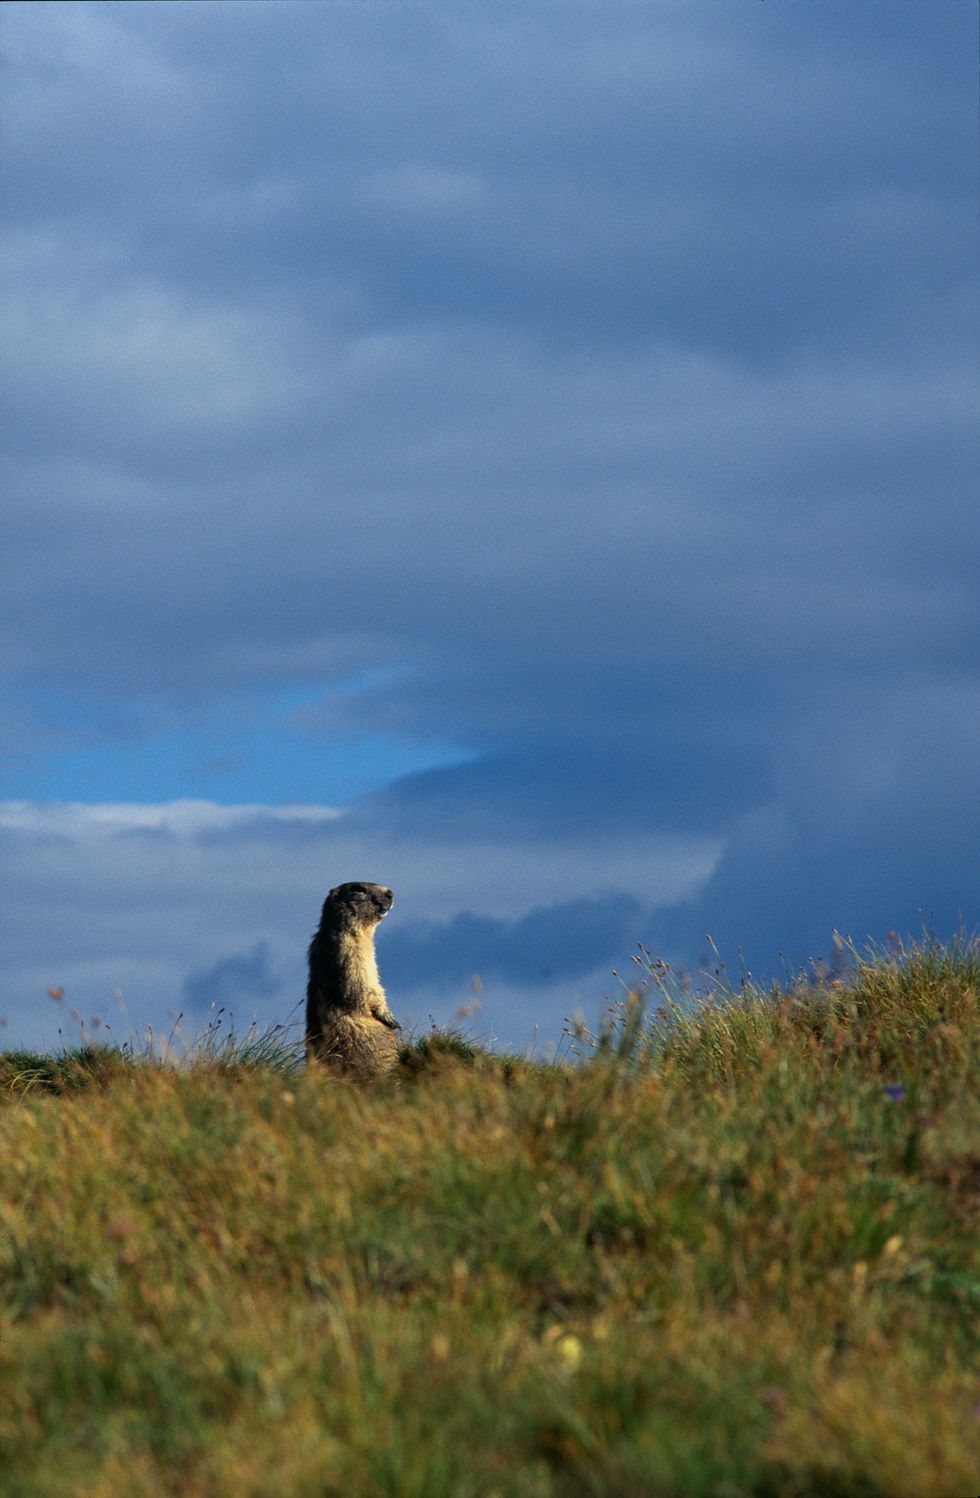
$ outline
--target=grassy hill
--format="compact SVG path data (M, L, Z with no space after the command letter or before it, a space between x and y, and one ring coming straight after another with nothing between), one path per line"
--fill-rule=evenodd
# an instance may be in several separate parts
M975 1494L979 1479L976 1357L980 948L968 942L859 961L846 976L771 996L747 990L684 1016L625 1001L581 1065L511 1062L430 1041L410 1052L398 1081L364 1089L294 1070L274 1046L244 1059L229 1049L181 1069L92 1048L54 1059L10 1053L0 1059L3 1332L0 1413L6 1498L222 1498L389 1495L407 1498L568 1498L597 1495L811 1498Z

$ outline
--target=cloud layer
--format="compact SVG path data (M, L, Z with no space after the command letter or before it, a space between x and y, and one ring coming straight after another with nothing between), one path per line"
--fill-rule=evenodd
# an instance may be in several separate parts
M203 801L150 806L10 803L0 806L0 825L6 862L6 970L0 1013L8 1022L8 1039L27 1045L53 1044L64 1015L46 998L49 988L63 989L71 1006L116 1025L121 993L128 1026L166 1028L180 1012L190 1033L204 1025L212 1006L229 1009L243 1028L255 1014L266 1024L296 1014L305 992L305 954L326 891L342 877L391 878L397 905L378 934L379 960L396 1009L405 1025L445 1022L472 998L473 978L482 984L481 1032L513 1046L526 1045L536 1025L553 1040L576 1006L594 1013L614 967L649 928L650 910L696 891L718 860L720 842L673 837L648 846L631 837L567 841L403 836L367 827L358 808L344 814L326 807L229 807ZM627 893L642 888L645 904Z
M502 1029L564 1009L559 985L595 981L639 938L695 963L705 929L763 970L825 948L833 925L862 935L976 918L977 522L972 483L974 104L965 7L652 5L426 6L406 5L20 5L8 13L4 260L9 511L6 568L12 957L2 1009L27 1025L66 964L87 994L137 984L141 1010L231 984L271 1012L300 983L302 945L325 889L343 877L377 877L400 891L388 956L405 993L440 1006L481 966L501 987ZM343 818L282 809L340 806Z

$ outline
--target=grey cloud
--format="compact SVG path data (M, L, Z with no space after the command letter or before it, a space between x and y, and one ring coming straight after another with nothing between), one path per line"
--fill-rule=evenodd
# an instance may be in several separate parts
M708 930L730 956L741 946L757 975L777 973L780 952L794 969L810 957L828 954L832 929L839 929L862 946L869 938L881 941L889 928L914 937L927 929L946 940L962 926L972 930L980 913L980 862L976 857L976 766L980 757L980 704L974 684L954 678L940 688L906 681L901 691L870 691L862 702L828 702L780 745L779 798L751 810L735 829L721 861L694 900L658 918L664 941L687 953ZM908 699L919 699L920 713L909 715Z
M395 990L438 989L476 977L532 989L593 973L600 962L622 960L649 927L650 917L638 901L623 892L611 892L599 898L574 900L560 905L538 907L515 921L495 919L464 910L445 923L421 923L392 932L379 946L386 976Z
M409 663L407 690L420 708L419 676L431 675L435 715L453 710L454 682L445 679L455 654L465 676L489 689L488 716L540 701L542 724L558 698L569 699L561 668L590 676L589 693L633 660L637 689L618 708L624 719L648 696L652 671L695 664L697 670L793 658L806 643L813 665L862 652L868 660L962 642L973 584L965 560L975 516L967 495L965 383L929 380L902 389L855 371L851 390L829 405L830 370L784 382L743 383L735 371L685 369L684 361L663 371L668 411L657 411L653 373L631 364L609 370L605 405L619 432L607 439L583 370L570 375L574 401L549 440L562 451L574 415L583 452L589 440L629 453L629 480L603 481L594 468L578 476L543 473L532 492L514 476L478 481L471 472L462 499L441 482L409 488L401 475L318 477L312 462L282 477L289 504L279 505L266 479L244 478L227 494L168 484L148 502L143 483L117 505L106 505L101 474L27 474L21 489L33 501L36 527L52 536L41 590L37 590L36 533L26 531L8 566L19 625L11 655L27 676L38 669L126 690L229 689L236 649L254 686L277 670L309 670L315 640L373 635L373 664ZM917 473L887 475L911 430L923 449L944 452L944 527L937 531ZM697 430L705 410L719 412L727 467L710 472ZM639 377L649 382L650 432L622 417ZM524 454L519 433L492 419L488 431L516 468ZM542 366L526 400L543 406L549 370ZM871 469L876 456L884 469L868 489L855 466ZM392 471L398 450L397 407L390 411ZM398 681L385 683L381 696L398 701ZM463 421L456 462L472 435ZM766 456L778 477L763 486ZM507 690L524 677L535 691Z
M233 1009L241 1001L268 998L278 993L283 986L282 979L272 972L269 945L261 940L250 951L237 953L221 958L208 968L191 973L184 981L182 991L185 1000L194 1010L203 1010L212 1005Z
M712 928L761 955L825 944L828 926L909 922L921 901L945 922L975 899L967 764L955 748L974 732L976 569L971 328L974 92L965 7L866 5L617 4L466 7L60 5L9 7L7 243L10 510L5 557L17 755L133 740L176 718L219 723L248 715L253 694L316 686L321 700L293 715L312 747L376 733L458 745L463 765L406 779L350 809L344 824L211 821L186 837L150 827L65 845L60 828L28 840L12 938L21 997L50 962L72 962L86 984L124 965L150 1004L214 962L209 910L220 907L221 951L251 952L258 931L294 987L312 907L349 862L405 889L387 936L411 973L460 974L475 946L517 985L531 912L624 891L683 956Z
M198 802L162 806L0 805L0 819L16 826L3 843L4 956L0 974L0 1005L10 1044L57 1043L46 988L59 984L85 1013L113 1013L116 989L125 995L128 1025L161 1027L183 999L234 1006L237 1020L284 1021L303 999L306 949L328 888L351 877L390 883L397 902L379 937L379 960L394 1000L405 987L398 1014L450 1018L471 975L483 965L486 1009L500 1040L525 1045L536 1021L551 1026L579 1003L591 1013L601 994L603 955L622 960L644 911L675 905L705 882L721 851L718 841L683 837L570 839L459 837L445 821L417 827L411 836L362 821L356 811L337 818L327 809L233 808ZM166 828L167 837L132 838L139 827Z
M685 744L679 733L660 739L645 718L642 737L579 735L575 744L556 739L534 739L518 750L504 751L464 764L407 776L363 803L356 814L359 825L412 837L420 827L451 829L454 837L524 838L641 837L652 833L719 833L743 811L767 798L769 779L765 756L746 745L695 737Z
M736 24L724 4L701 9L604 7L603 17L548 6L519 21L489 5L459 18L412 5L379 28L369 8L237 6L235 27L216 15L76 7L78 19L10 23L22 57L9 105L27 158L13 202L25 217L37 217L36 161L53 177L47 194L77 221L135 223L140 262L194 286L239 285L254 305L301 286L306 300L334 278L383 323L449 318L537 325L558 339L677 337L739 349L784 347L805 329L810 341L855 336L852 309L884 332L894 309L896 228L908 244L904 264L922 286L940 283L923 239L946 217L937 246L946 260L966 245L957 224L965 207L966 89L957 87L960 19L951 11L911 44L912 21L880 9L874 47L842 15L794 17L793 35L742 10ZM899 226L865 190L870 178L905 203ZM836 249L844 233L863 250L842 260ZM61 88L49 87L51 53L63 67ZM896 137L896 110L907 127Z

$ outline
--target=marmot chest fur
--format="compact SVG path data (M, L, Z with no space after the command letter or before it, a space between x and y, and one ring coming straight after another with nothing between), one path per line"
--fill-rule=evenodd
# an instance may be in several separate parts
M377 884L354 882L333 888L324 902L320 924L310 944L306 1015L306 1046L308 1058L325 1062L344 1072L361 1077L381 1076L396 1066L399 1052L398 1023L389 1008L379 976L374 945L375 928L393 906L392 890Z

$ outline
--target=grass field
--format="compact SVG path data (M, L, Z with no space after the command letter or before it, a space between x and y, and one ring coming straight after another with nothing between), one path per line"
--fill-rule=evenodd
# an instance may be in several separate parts
M668 1005L649 1018L670 975L647 963L648 1002L624 1003L580 1064L537 1064L427 1043L411 1051L398 1081L366 1089L295 1070L275 1045L243 1058L231 1047L180 1068L92 1047L52 1059L12 1053L0 1058L3 1328L0 1416L5 1498L232 1498L343 1495L347 1498L574 1498L578 1495L946 1498L979 1490L980 1391L977 1384L980 950L974 941L859 959L847 974L774 996L746 990L682 1016Z

